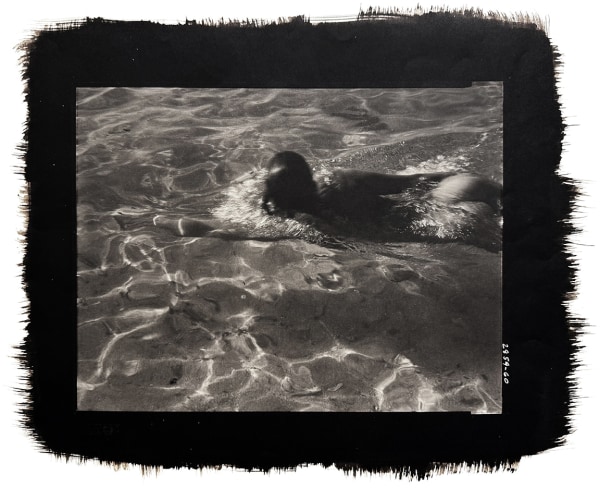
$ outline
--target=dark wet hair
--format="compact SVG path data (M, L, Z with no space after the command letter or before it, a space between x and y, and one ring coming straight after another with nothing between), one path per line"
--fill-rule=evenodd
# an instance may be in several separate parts
M261 206L270 214L278 212L285 212L290 218L297 212L316 213L318 200L316 183L313 179L312 172L307 162L300 154L290 151L286 151L275 154L266 165L268 172Z

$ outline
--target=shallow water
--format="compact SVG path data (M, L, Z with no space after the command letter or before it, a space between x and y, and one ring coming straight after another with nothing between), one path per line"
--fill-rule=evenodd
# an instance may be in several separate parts
M302 216L290 219L266 215L259 207L265 163L277 150L295 150L306 157L318 178L325 178L334 166L392 173L464 171L502 182L502 85L480 84L467 89L245 90L151 88L82 88L77 90L78 290L78 408L84 410L214 410L425 411L466 410L476 413L501 412L501 219L483 212L476 206L434 206L428 202L426 189L398 197L398 212L410 209L411 220L401 229L394 223L382 229L329 226ZM217 230L183 238L159 222L177 222L181 217L199 219Z

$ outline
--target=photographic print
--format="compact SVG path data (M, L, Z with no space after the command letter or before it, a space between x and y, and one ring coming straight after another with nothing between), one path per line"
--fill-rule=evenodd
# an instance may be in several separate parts
M24 62L28 109L26 167L28 224L24 279L31 309L22 356L29 380L23 421L46 450L61 455L151 467L231 467L269 471L314 463L350 471L389 472L420 477L449 466L513 469L520 458L559 445L567 432L576 331L564 305L574 285L571 262L565 246L574 187L558 174L564 128L556 92L557 55L537 19L485 16L479 12L384 13L370 9L354 21L312 23L302 16L278 21L187 21L181 25L89 19L40 31L28 45Z
M129 411L467 411L473 413L500 413L502 404L501 243L502 123L502 82L481 82L465 88L375 89L215 89L90 87L77 89L78 409Z

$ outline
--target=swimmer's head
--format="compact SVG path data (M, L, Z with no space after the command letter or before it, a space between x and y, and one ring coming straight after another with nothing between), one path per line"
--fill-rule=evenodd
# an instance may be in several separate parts
M313 179L312 172L305 159L295 152L286 151L278 153L268 162L266 167L268 171L262 202L262 207L270 214L278 212L284 212L291 218L296 212L315 213L317 206L317 186Z

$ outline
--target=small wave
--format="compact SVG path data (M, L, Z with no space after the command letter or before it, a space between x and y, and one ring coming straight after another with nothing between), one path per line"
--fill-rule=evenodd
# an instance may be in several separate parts
M218 219L228 224L234 224L247 233L249 239L256 238L284 239L289 238L302 238L312 242L323 242L327 237L308 222L303 222L303 219L313 220L307 217L291 218L286 218L278 216L270 216L262 208L262 196L267 172L262 168L249 177L231 185L223 191L223 198L221 202L213 211L213 215Z

